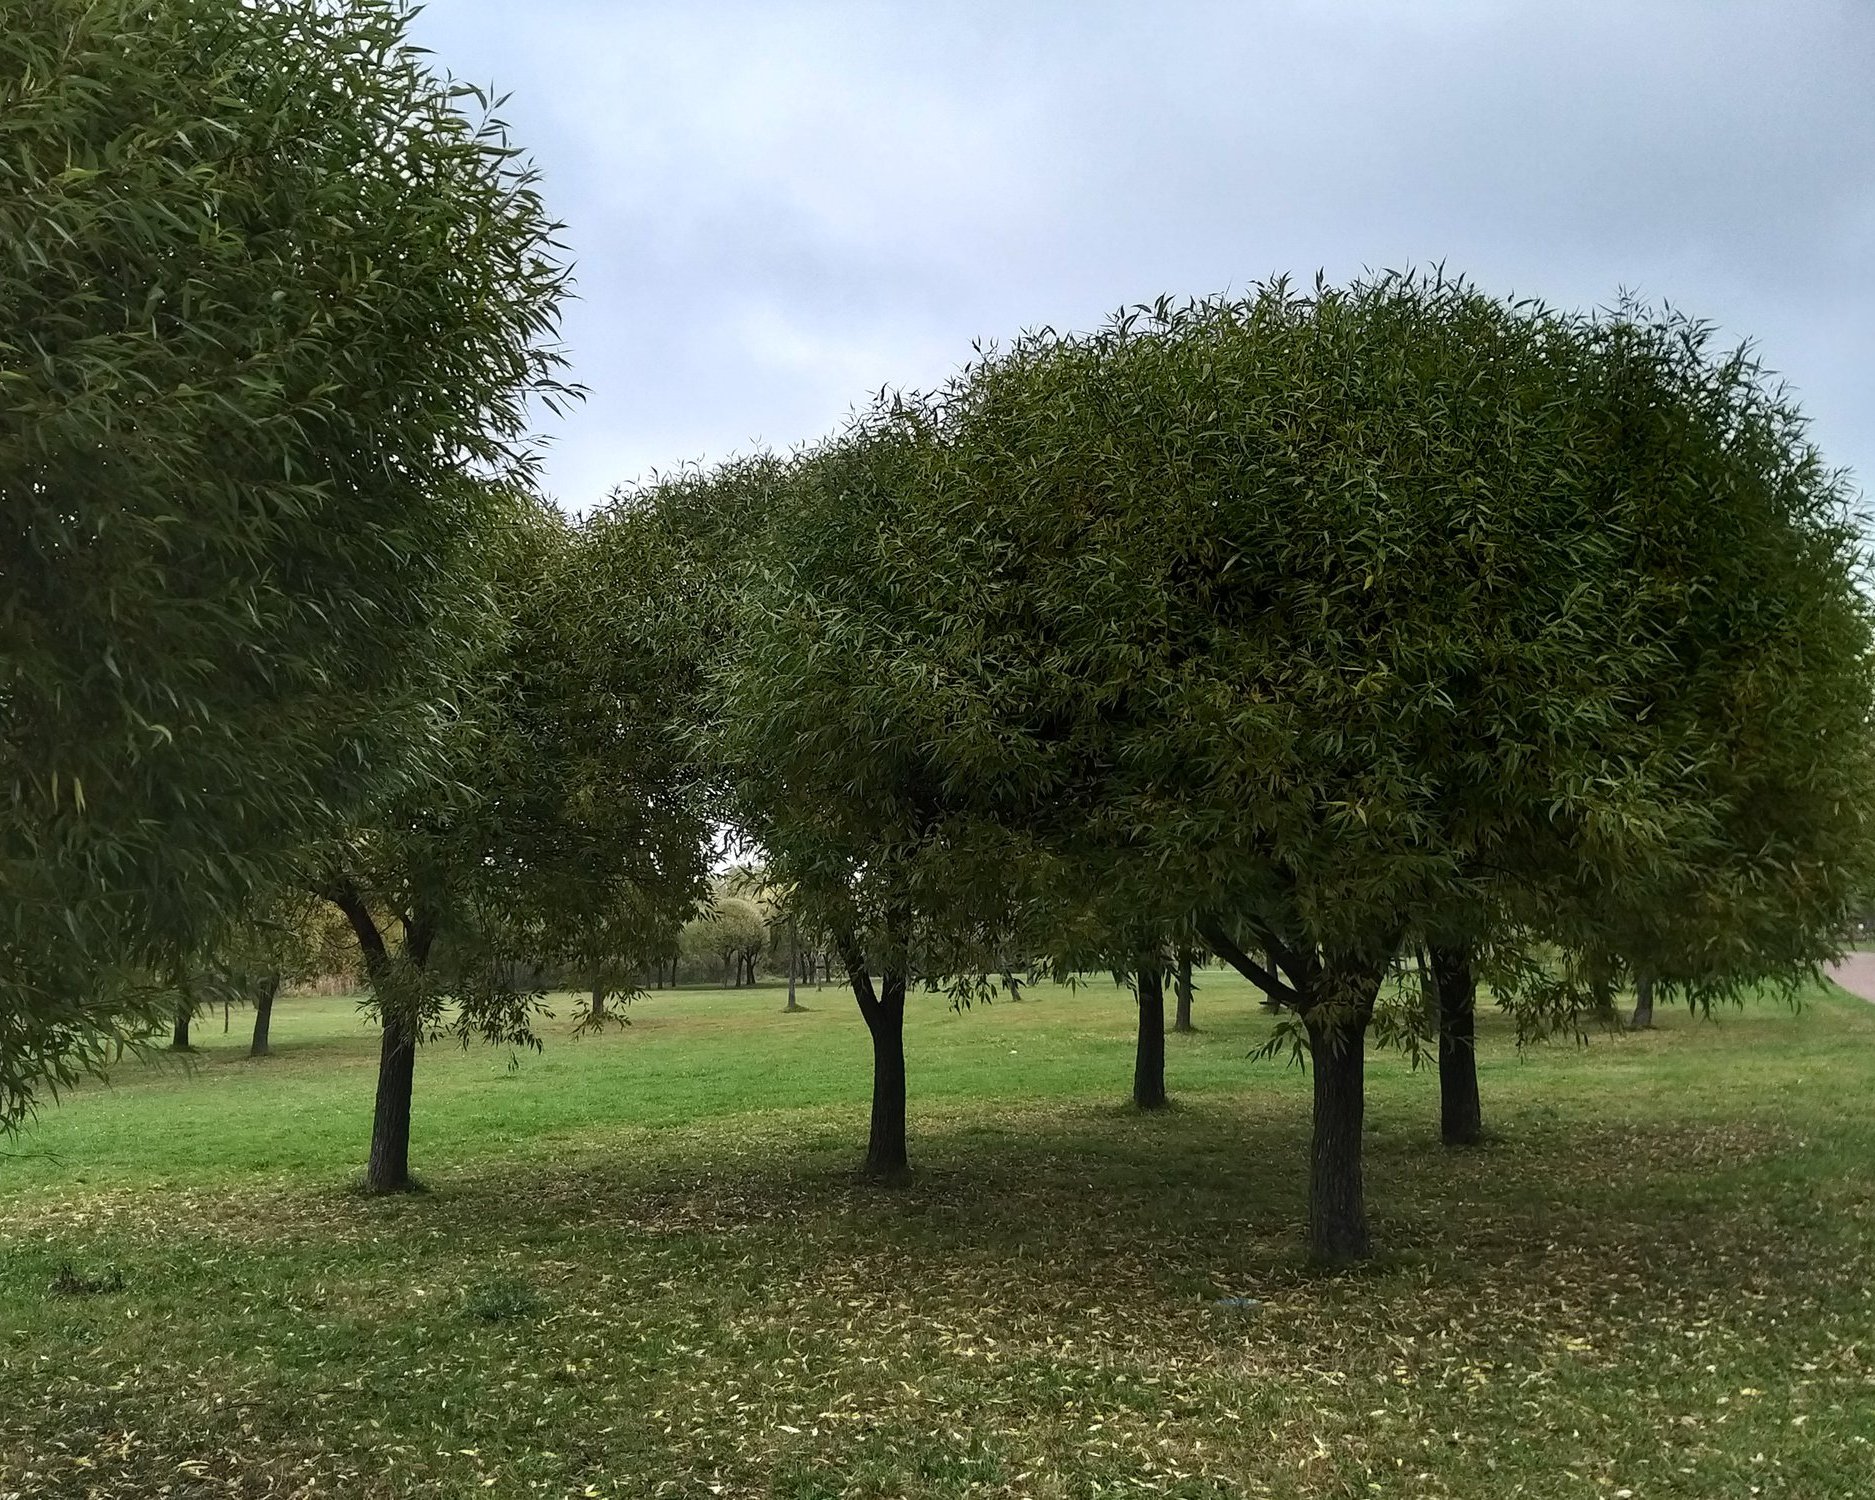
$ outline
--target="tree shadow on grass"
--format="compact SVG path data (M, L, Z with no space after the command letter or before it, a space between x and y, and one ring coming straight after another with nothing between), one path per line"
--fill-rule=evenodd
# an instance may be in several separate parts
M934 1110L914 1133L914 1177L889 1193L855 1180L859 1144L822 1111L809 1123L784 1115L732 1131L690 1132L652 1152L593 1150L556 1161L495 1164L437 1179L438 1195L416 1212L445 1217L448 1233L495 1247L511 1236L601 1231L610 1238L693 1236L760 1241L784 1263L830 1255L903 1261L928 1278L934 1265L967 1264L973 1275L1010 1275L1102 1285L1119 1277L1182 1292L1200 1284L1314 1277L1302 1261L1307 1165L1306 1101L1206 1097L1154 1116L1086 1102L1001 1110L989 1119L965 1109ZM1794 1149L1794 1141L1767 1131L1742 1144L1727 1127L1687 1127L1638 1147L1623 1129L1580 1124L1535 1138L1512 1136L1462 1154L1439 1149L1429 1116L1369 1139L1368 1184L1382 1273L1426 1272L1466 1279L1478 1265L1532 1264L1552 1255L1630 1257L1639 1244L1662 1274L1698 1262L1715 1234L1741 1232L1732 1221L1764 1206L1732 1194L1722 1179L1751 1159Z

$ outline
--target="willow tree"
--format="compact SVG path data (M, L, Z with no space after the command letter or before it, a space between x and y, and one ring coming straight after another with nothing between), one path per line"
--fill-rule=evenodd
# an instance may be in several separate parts
M480 559L497 606L482 651L455 688L441 750L450 774L435 779L314 853L309 886L343 912L356 935L382 1040L365 1190L384 1194L412 1188L409 1153L415 1065L420 1044L439 1037L538 1046L539 974L558 968L615 974L621 987L664 947L704 894L710 843L697 781L678 732L682 662L672 665L657 624L656 580L544 507L528 506Z
M485 600L474 556L528 468L528 403L561 394L554 334L565 277L531 173L470 91L436 75L407 43L400 0L0 0L0 486L0 889L0 1124L16 1123L41 1090L95 1068L159 1018L161 1003L138 975L177 964L240 905L277 857L429 774L437 708L472 645Z
M1842 764L1829 787L1859 786L1866 754L1844 736L1867 719L1866 610L1848 583L1850 552L1821 472L1794 449L1783 480L1715 489L1659 448L1654 469L1618 468L1633 435L1605 324L1500 301L1438 278L1386 277L1350 288L1265 286L1242 299L1135 310L1089 336L1035 336L977 364L925 409L932 436L855 545L896 559L893 646L870 666L899 696L892 747L925 742L922 782L1032 850L1061 901L1098 900L1148 930L1192 930L1282 1002L1314 1078L1309 1243L1329 1261L1369 1252L1361 1168L1364 1050L1380 987L1409 933L1462 947L1538 919L1562 892L1585 914L1595 893L1665 889L1712 849L1727 743L1775 710L1745 692L1727 730L1664 702L1688 640L1716 632L1736 690L1753 650L1726 635L1782 591L1790 621L1829 620L1786 657L1833 706L1807 754ZM1772 560L1779 551L1838 563L1806 576ZM1755 554L1767 565L1758 603L1741 592ZM1721 550L1738 565L1688 574L1689 560ZM1725 539L1705 552L1674 545L1686 529ZM1765 454L1739 450L1740 471L1765 471Z
M885 1182L908 1172L904 1022L908 992L921 980L937 982L991 968L1008 913L1006 874L952 807L931 735L920 663L906 658L904 609L922 607L934 562L899 548L891 517L929 463L930 430L917 412L902 410L860 422L802 455L726 471L717 481L736 512L760 517L719 578L724 627L705 699L705 738L723 788L725 817L762 853L768 879L787 891L791 917L829 935L868 1030L872 1053L872 1108L863 1174Z
M1638 508L1619 560L1636 592L1623 626L1646 652L1626 686L1627 710L1662 750L1680 756L1681 813L1670 838L1643 842L1638 859L1606 861L1543 828L1498 857L1491 900L1449 915L1430 953L1441 1018L1442 1131L1448 1143L1475 1140L1481 1125L1471 1034L1476 970L1492 971L1524 1037L1613 1017L1612 992L1623 978L1634 984L1643 1025L1659 992L1702 1010L1768 984L1787 990L1835 953L1875 872L1875 739L1869 734L1875 675L1865 557L1847 475L1830 469L1807 436L1803 416L1748 349L1720 347L1709 324L1627 303L1579 327L1567 364L1589 492L1613 519ZM1529 944L1562 949L1564 965L1530 963Z

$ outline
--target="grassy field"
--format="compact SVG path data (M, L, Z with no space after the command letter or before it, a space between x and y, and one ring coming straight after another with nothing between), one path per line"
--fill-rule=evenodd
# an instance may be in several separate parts
M1308 1098L1300 1073L1246 1057L1268 1028L1241 984L1211 974L1199 995L1200 1035L1168 1039L1175 1110L1145 1118L1129 1110L1131 1002L1104 983L957 1014L922 996L909 1023L915 1184L895 1193L857 1185L868 1070L863 1028L838 990L807 993L808 1015L781 1016L777 991L656 993L631 1008L631 1028L599 1038L552 1037L544 1056L428 1049L420 1060L413 1159L429 1194L376 1202L347 1191L366 1144L375 1041L347 1000L285 1000L273 1026L278 1056L252 1063L209 1022L195 1066L141 1065L70 1097L0 1155L0 1496L1035 1496L1867 1497L1875 1494L1875 1007L1818 990L1796 1012L1766 1003L1704 1024L1670 1012L1655 1033L1517 1053L1495 1024L1481 1044L1489 1146L1456 1154L1437 1147L1435 1082L1391 1057L1373 1064L1369 1194L1384 1257L1373 1269L1327 1277L1299 1260Z

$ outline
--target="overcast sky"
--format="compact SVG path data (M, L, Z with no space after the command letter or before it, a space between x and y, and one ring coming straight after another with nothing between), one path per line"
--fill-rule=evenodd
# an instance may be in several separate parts
M1875 488L1875 0L1500 0L1298 0L820 4L589 0L431 0L415 31L448 71L512 95L504 115L538 164L576 264L579 293L564 330L588 402L549 429L548 489L581 510L645 471L818 437L880 386L932 385L968 356L974 339L1005 339L1028 326L1088 327L1122 304L1237 288L1276 272L1337 277L1440 260L1491 290L1595 306L1625 287L1684 307L1752 340L1796 388L1826 455Z

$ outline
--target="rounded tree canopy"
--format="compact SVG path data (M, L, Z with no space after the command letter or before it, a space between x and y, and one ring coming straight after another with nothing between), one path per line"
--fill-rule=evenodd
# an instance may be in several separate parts
M1089 336L1036 335L982 361L931 400L887 403L834 444L801 460L740 630L724 725L732 756L771 820L784 813L804 850L917 838L925 866L987 911L1044 906L1054 930L1137 942L1136 928L1246 915L1292 948L1384 955L1408 928L1464 933L1508 921L1582 941L1590 913L1699 890L1710 936L1749 883L1813 951L1868 866L1870 614L1841 480L1823 469L1792 412L1746 359L1715 356L1701 327L1633 308L1591 318L1505 302L1441 277L1388 276L1348 288L1264 286L1243 298L1135 310Z
M405 39L406 6L382 0L0 0L0 107L9 131L0 167L0 751L8 793L0 825L7 912L0 933L0 1121L18 1118L35 1084L99 1059L135 1025L106 972L173 957L239 896L252 862L331 826L421 766L441 690L491 620L476 543L512 513L512 492L529 480L528 402L557 396L556 307L566 279L531 175L472 92L432 74Z

